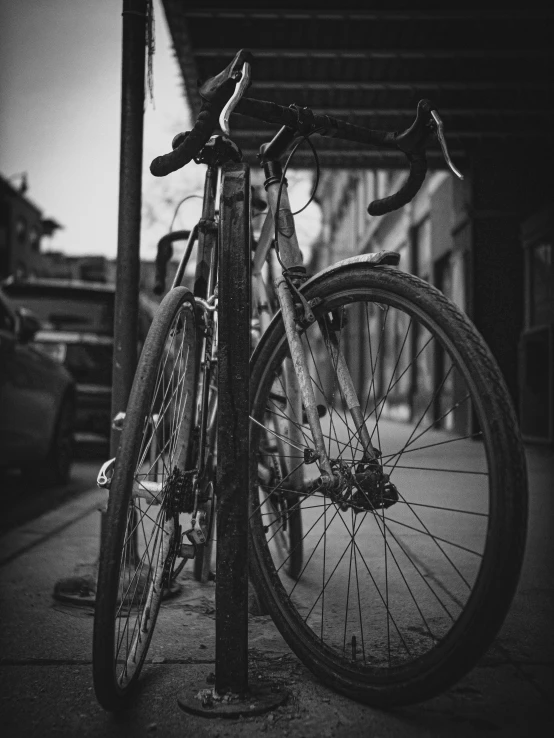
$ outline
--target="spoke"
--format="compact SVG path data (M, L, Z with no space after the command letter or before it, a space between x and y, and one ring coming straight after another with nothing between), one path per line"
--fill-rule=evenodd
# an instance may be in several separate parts
M362 644L362 650L364 663L366 662L365 645L363 623L361 607L360 590L358 570L357 559L357 555L355 547L351 547L354 549L354 560L355 568L356 584L358 596L358 611L360 628ZM353 510L351 511L352 527L352 531L354 531L354 525L355 519Z
M352 430L348 421L349 414L345 412L344 419L333 402L330 413L330 423L333 414L337 415L342 421L345 426L348 437L348 441L339 453L338 458L340 459L346 448L352 449L352 462L354 460L359 443L357 435L357 429ZM339 358L342 352L342 328L340 328L340 335L336 352L336 362L334 361L329 348L326 349L330 359L330 363L333 368L333 399L335 394L335 390L337 386L345 407L348 407L339 379L337 370ZM327 321L323 321L323 323L327 337L327 341L324 340L325 343L331 343L330 330ZM336 432L333 422L332 426L336 436L334 440L337 444ZM353 438L356 443L356 449L355 451L352 442ZM330 441L328 454L330 455Z
M250 420L263 429L278 438L292 447L303 452L304 449L292 443L287 439L283 436L273 431L268 428L251 416L249 416Z
M346 646L346 638L348 618L348 611L350 592L350 587L352 568L352 563L354 548L351 544L349 545L350 551L350 556L348 574L347 591L345 601L345 616L344 621L343 644L343 653L345 652ZM358 591L358 601L359 599L359 589ZM354 522L352 519L352 525ZM351 517L353 518L353 513Z
M385 400L387 398L391 390L394 377L399 365L412 323L412 318L410 317L409 323L402 344L398 353L396 361L390 377L389 384L384 396ZM375 413L375 430L377 431L379 448L381 448L379 437L378 425L384 408L385 402L383 401L379 414ZM397 311L397 315L404 314ZM395 385L400 381L399 377Z
M327 536L324 537L323 552L322 583L323 587L321 595L322 600L321 615L321 627L320 640L323 641L324 616L325 598L325 591L328 581L326 584L326 566L327 544ZM327 518L327 507L324 507L324 530L327 530L326 520ZM328 580L329 582L339 564L342 556Z
M302 541L304 541L323 516L324 513L321 513L320 515L312 525L308 531L303 535ZM280 565L276 570L277 574L280 570L286 564L290 557L290 554ZM305 568L304 568L298 578L299 581ZM290 599L291 592L288 596ZM306 564L306 567L309 562L309 560ZM296 546L295 548L294 550L296 550Z
M367 309L367 303L365 303L366 313L366 320L368 335L368 340L370 352L370 362L372 370L372 377L365 404L363 413L362 413L364 426L371 415L371 414L375 413L375 427L378 431L378 422L379 418L377 412L378 403L377 402L375 380L376 370L378 357L381 349L384 327L388 314L388 308L386 313L380 338L377 354L375 360L375 364L373 361L373 353L371 343L371 336L369 324L369 319ZM373 390L373 403L374 409L368 418L366 415L367 409L372 390ZM378 436L379 451L382 448L379 435ZM373 434L369 437L371 438Z
M427 576L423 573L417 565L415 560L418 558L409 548L406 542L404 542L404 546L387 525L388 534L395 542L419 575L421 579L429 589L435 597L452 622L454 622L454 618L446 606L442 601L427 579L431 576L431 572L427 571ZM456 599L441 583L437 581L437 584L459 604ZM424 565L420 560L420 564L423 568Z
M184 359L184 366L182 366L182 379L178 378L178 385L181 384L181 389L180 396L176 404L176 408L173 415L172 429L171 433L174 440L170 452L170 460L175 454L180 435L181 427L185 416L185 412L189 396L189 391L185 392L184 384L188 375L188 367L190 348L188 345L186 357ZM182 363L181 361L180 368Z
M339 451L339 458L345 448L350 446L349 442L340 441L337 437L333 438L329 435L322 432L323 437L337 444L338 447L343 446L343 451ZM267 410L268 413L273 414L281 418L290 422L290 418L280 413L271 410ZM304 450L288 442L289 444L303 452ZM259 423L257 424L267 430L269 430L264 426ZM336 416L342 420L341 416L340 416L337 411ZM348 426L346 429L348 434ZM285 458L287 458L283 455L280 455ZM315 382L313 383L317 386Z
M453 474L466 474L489 477L489 473L475 470L463 470L448 468L413 466L386 463L382 465L386 468L392 465L392 470L399 469L405 469L419 471L424 471L441 472Z
M145 560L146 558L151 559L148 555L148 550L150 547L150 541L146 546L144 551L140 559L135 567L135 573L130 581L119 608L117 611L119 613L121 610L133 583L136 581L135 588L135 593L138 586L140 575L144 567ZM157 525L155 530L154 547L163 528L161 526Z
M273 493L274 492L281 489L280 488L280 484L281 484L286 481L288 477L292 476L297 470L299 468L303 465L304 462L302 462L289 472L281 481L276 487L272 488ZM261 507L261 505L258 506L258 507L254 509L250 515L250 519Z
M412 367L426 347L430 344L433 339L432 334L427 341L413 358L405 369L398 377L394 383L389 387L388 392L390 392L400 381L403 377ZM375 412L376 416L376 423L379 421L383 412L387 397L386 393L377 403L374 408L364 420L367 421ZM377 410L380 406L380 411L377 415ZM388 315L388 308L387 313Z
M171 389L171 382L166 389L166 373L165 371L167 363L169 359L170 351L177 332L174 331L169 349L166 352L166 358L162 366L158 371L158 378L148 413L148 418L153 418L154 412L154 408L160 387L161 386L162 391L161 408L164 407L167 394ZM162 435L163 440L165 437L165 424L162 422L168 407L167 405L165 411L159 413L158 424L152 426L156 429L161 425ZM148 449L148 446L141 455L139 452L139 456L141 459L141 464L143 463ZM141 445L141 453L143 449Z
M328 411L330 428L335 434L334 438L323 433L323 437L328 439L328 456L330 456L331 443L332 439L337 445L342 442L338 442L336 426L335 428L334 416L338 417L346 428L350 442L351 436L347 421L342 415L332 402L329 401L327 394L324 390L323 382L318 367L319 362L316 361L309 338L307 337L308 346L319 382L310 374L310 379L322 395L326 402ZM333 373L336 375L336 371Z
M478 432L473 434L468 434L464 436L457 436L453 438L424 445L418 447L406 448L401 451L404 453L411 453L439 446L462 441L462 440L473 439L482 437L482 432ZM397 452L390 454L386 454L382 456L382 460L394 458L399 452Z
M287 405L292 408L292 411L296 420L295 422L290 416L287 418L288 422L292 423L296 428L300 430L305 440L306 444L308 444L308 439L303 428L303 425L299 422L303 419L301 417L299 420L293 404L290 400L288 392L283 385L280 375L277 375L277 379L283 391L286 398Z
M366 569L377 592L382 603L385 607L387 612L387 628L389 619L389 617L392 622L398 635L410 657L411 653L407 645L404 640L396 622L395 619L389 609L378 585L370 570L368 565L355 539L356 534L367 517L367 513L364 513L364 515L353 536L352 536L348 528L341 515L340 519L349 535L351 538L352 542L360 556L360 558Z
M158 528L155 535L153 547L156 552L156 559L155 566L151 565L146 576L146 580L142 589L132 632L129 633L128 625L129 619L127 617L127 624L124 628L124 632L127 627L127 651L129 651L129 634L132 641L133 661L135 660L137 646L141 639L141 632L145 615L150 616L149 608L144 606L152 596L161 592L161 582L154 579L154 573L159 573L160 567L160 558L164 552L163 537L160 537L160 532L164 529ZM144 567L144 554L140 563L139 576L136 583L132 601L133 601L140 582L140 576ZM129 660L129 655L127 658L126 668ZM150 547L151 539L148 544L148 548ZM130 612L132 605L129 605ZM161 567L163 571L163 563Z
M429 537L435 542L439 541L447 544L481 558L483 554L438 536L432 534L428 531L422 530L410 525L397 520L393 518L387 517L388 524L393 523L412 530ZM458 571L445 552L439 546L439 548L454 567ZM467 585L464 577L458 572L460 576Z
M406 579L390 545L387 540L387 527L383 517L383 527L381 530L380 522L378 516L375 516L375 520L383 538L386 546L390 554L393 559L397 569L412 599L429 634L433 640L436 640L424 615Z
M317 542L304 566L297 579L291 591L287 596L289 600L290 600L295 589L302 576L314 555L322 539L326 535L326 530L325 528ZM304 538L305 538L319 520L323 517L325 513L321 513L321 514L317 521L312 526L309 531L305 534ZM332 523L338 512L338 508L328 525ZM285 562L284 561L277 570L278 573Z
M422 507L451 512L460 513L471 515L484 517L488 518L490 516L486 513L483 513L472 511L455 508L449 508L441 506L434 505L421 503L416 503L412 501L409 502L403 499L401 501L400 499L395 502L395 504L403 504L411 506Z

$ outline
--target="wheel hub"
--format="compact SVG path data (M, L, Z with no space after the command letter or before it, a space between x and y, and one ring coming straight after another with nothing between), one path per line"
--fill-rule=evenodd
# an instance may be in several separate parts
M335 473L342 479L337 488L329 495L337 502L342 510L352 509L356 512L369 511L388 508L399 500L399 495L396 487L390 480L389 476L383 472L382 466L375 461L359 463L354 470L343 462L333 464Z

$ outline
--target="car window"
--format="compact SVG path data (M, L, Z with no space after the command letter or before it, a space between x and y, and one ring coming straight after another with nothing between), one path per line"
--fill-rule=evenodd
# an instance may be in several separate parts
M30 294L25 292L12 290L10 294L11 299L17 304L32 310L41 322L43 329L112 335L113 331L113 293L100 293L96 295L70 296L52 293L38 293Z

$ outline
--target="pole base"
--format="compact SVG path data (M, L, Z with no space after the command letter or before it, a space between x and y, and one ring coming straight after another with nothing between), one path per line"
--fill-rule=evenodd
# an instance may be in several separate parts
M206 684L214 680L208 677L189 686L183 695L178 698L178 704L181 709L188 713L198 716L210 718L232 718L256 716L269 712L284 704L289 696L289 692L281 686L269 681L264 681L249 687L247 695L240 695L229 693L222 695L217 694L214 687L206 687Z
M53 597L60 602L69 605L80 607L95 607L96 598L97 564L81 565L73 576L58 580L54 586ZM182 589L182 585L175 580L171 582L169 587L164 589L162 595L162 601L173 598L181 593ZM140 581L138 592L140 593Z

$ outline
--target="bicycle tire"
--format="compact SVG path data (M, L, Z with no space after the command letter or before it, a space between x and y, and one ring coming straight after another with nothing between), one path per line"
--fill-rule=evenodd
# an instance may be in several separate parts
M359 263L312 280L303 290L318 320L301 332L318 398L329 406L321 424L330 459L346 481L334 494L314 488L313 440L308 426L299 422L306 446L293 451L305 470L305 494L298 498L304 520L305 565L295 581L288 578L273 557L271 542L264 528L257 460L263 451L264 417L281 411L270 396L288 349L282 318L276 316L251 359L251 443L250 520L252 580L279 630L296 655L326 684L352 698L381 708L409 704L437 695L469 671L492 642L506 614L518 581L526 536L527 484L524 454L512 405L501 373L487 346L467 317L440 292L418 278L389 267ZM371 432L390 482L371 483L344 399L335 393L338 383L322 330L334 330L357 385L366 426ZM368 363L360 365L362 348ZM408 344L408 363L402 354Z
M188 289L180 287L169 292L161 303L148 333L138 365L128 403L104 520L100 556L93 638L93 675L95 691L100 704L109 711L123 708L135 689L152 638L163 592L169 585L172 567L180 544L179 515L191 502L184 480L195 407L197 335L194 298ZM150 500L140 496L148 488Z

